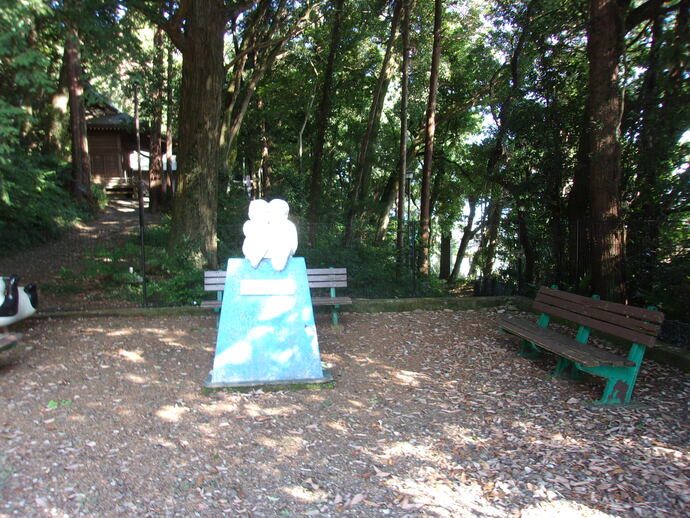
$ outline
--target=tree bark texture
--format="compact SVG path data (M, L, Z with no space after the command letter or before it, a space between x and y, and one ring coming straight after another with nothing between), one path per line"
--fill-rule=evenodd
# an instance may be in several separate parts
M439 275L439 279L447 280L450 276L451 268L451 250L452 238L451 234L443 234L441 237L440 258Z
M156 214L160 212L162 204L163 176L161 136L163 101L163 75L164 59L163 32L162 28L157 28L154 35L154 43L153 82L150 97L153 109L153 117L150 135L149 187L149 208L152 213Z
M428 277L430 270L431 187L431 177L436 126L435 122L438 87L438 75L440 62L441 42L441 31L443 7L443 0L435 0L434 17L434 35L430 76L429 96L426 114L426 130L423 167L422 172L422 182L420 216L420 244L422 253L420 271L424 275Z
M589 165L589 195L591 210L592 249L591 266L593 291L603 298L611 300L623 300L625 292L623 276L623 231L621 219L620 185L621 175L619 136L623 102L620 90L618 69L623 50L624 17L628 2L624 0L590 0L587 52L589 64L588 108L588 127L590 156Z
M223 54L225 26L227 21L223 0L190 0L188 7L184 34L181 95L179 122L178 185L173 207L172 230L173 240L171 244L173 248L185 247L194 254L197 264L217 268L217 221L219 154L219 137L221 110L221 96L224 77Z
M310 248L315 246L319 222L321 199L322 167L328 122L330 117L334 66L340 43L340 36L344 4L346 0L336 0L334 14L329 51L323 79L323 85L316 117L316 138L314 148L309 189L309 201L308 216L309 232L308 239Z
M471 240L478 230L473 228L474 219L476 214L476 197L470 197L468 200L469 210L468 219L464 229L463 233L456 256L455 262L448 281L457 281L459 277L461 265L467 251L467 248Z
M91 211L95 211L95 201L91 192L91 166L88 145L83 94L83 86L81 78L82 71L79 47L79 36L76 28L72 27L68 31L65 47L66 72L69 95L70 121L72 152L72 175L71 192L75 198L87 204Z
M166 159L166 170L162 189L163 201L166 210L169 210L172 204L176 182L172 166L173 146L173 133L172 129L173 121L173 46L168 43L167 48L166 81L166 149L165 153Z
M396 243L396 276L401 277L404 260L405 241L404 216L404 205L405 199L403 186L405 185L407 170L408 112L410 48L409 38L410 28L410 0L400 0L402 4L403 16L401 33L402 39L402 67L401 80L402 86L401 97L400 122L399 168L397 186L397 208L396 212L397 220ZM385 230L384 225L380 224L377 234L382 236ZM386 207L385 216L390 212L390 207Z
M568 281L570 285L577 286L580 281L589 270L591 264L590 257L590 227L588 187L589 167L589 138L586 130L581 133L578 145L576 162L572 185L568 194L567 201L568 227Z
M66 149L64 145L66 136L66 128L68 119L69 105L69 89L67 83L67 63L66 56L62 56L60 70L57 88L50 98L50 108L47 112L45 123L45 140L43 148L43 152L47 154L53 154L61 159L67 159Z
M500 225L502 206L501 194L497 188L492 194L488 209L487 225L485 235L485 248L482 252L481 274L484 279L489 278L493 270L498 233Z
M518 237L524 256L524 273L523 282L530 284L534 282L534 269L536 258L533 244L530 238L526 211L524 208L518 207L516 208L518 227ZM523 288L523 286L518 287Z

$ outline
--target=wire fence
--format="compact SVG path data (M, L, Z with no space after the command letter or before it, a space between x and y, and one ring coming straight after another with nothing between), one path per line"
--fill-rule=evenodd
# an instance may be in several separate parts
M21 278L20 286L32 283L39 285L39 310L48 312L127 307L193 305L214 296L203 291L203 273L199 271L186 271L171 275L165 260L170 257L162 235L156 229L160 219L145 215L145 258L140 256L140 233L137 200L113 198L105 214L99 220L82 224L65 234L63 238L26 251L20 251L0 257L0 276L18 274ZM348 271L348 286L342 293L357 298L396 298L430 296L446 294L441 281L422 277L417 274L414 239L407 239L401 267L396 267L394 245L342 247L338 244L343 228L329 224L320 225L317 232L323 242L321 246L311 249L307 245L306 225L298 225L300 245L297 255L305 256L309 268L345 267ZM455 294L465 296L503 296L516 294L512 287L495 279L478 279ZM659 338L666 344L690 350L690 324L678 320L666 319ZM240 256L243 238L242 225L227 225L219 230L224 244L219 251L221 269L227 258Z

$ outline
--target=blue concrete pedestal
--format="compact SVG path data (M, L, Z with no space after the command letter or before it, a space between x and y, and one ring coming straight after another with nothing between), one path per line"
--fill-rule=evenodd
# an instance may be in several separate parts
M282 272L274 271L269 260L263 260L255 270L245 258L229 258L213 367L206 381L206 387L213 388L332 382L333 377L322 369L317 335L308 283L304 258L292 257Z

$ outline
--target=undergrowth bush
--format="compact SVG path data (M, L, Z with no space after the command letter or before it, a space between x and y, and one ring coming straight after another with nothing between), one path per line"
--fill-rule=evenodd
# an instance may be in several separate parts
M74 202L68 192L61 184L56 163L50 159L24 156L11 158L8 162L0 164L0 239L4 244L0 254L7 254L55 239L77 221L87 216L86 211ZM99 204L104 201L99 195Z
M196 269L187 255L182 252L169 254L166 249L170 231L169 219L165 218L161 225L146 227L144 234L147 290L147 302L151 305L170 305L197 304L205 298L203 288L203 274L201 270ZM98 284L103 291L108 291L112 297L121 297L139 302L142 298L143 286L143 277L141 273L141 259L140 236L136 233L130 236L123 246L110 250L103 248L97 249L87 260L85 275Z

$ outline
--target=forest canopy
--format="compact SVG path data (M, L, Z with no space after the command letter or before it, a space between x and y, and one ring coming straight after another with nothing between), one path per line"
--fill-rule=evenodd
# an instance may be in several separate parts
M100 187L95 183L88 127L95 106L112 107L133 116L135 84L151 156L146 178L151 210L169 213L168 251L184 252L196 268L215 267L237 251L250 198L287 199L300 233L300 252L315 266L345 266L368 296L400 296L448 289L476 280L526 294L543 284L643 305L657 305L687 322L690 287L690 0L529 0L468 1L428 0L260 0L250 1L199 0L4 0L0 10L0 235L11 251L53 236L72 221L98 211ZM163 167L165 152L176 155L177 170ZM381 292L365 287L387 285Z

